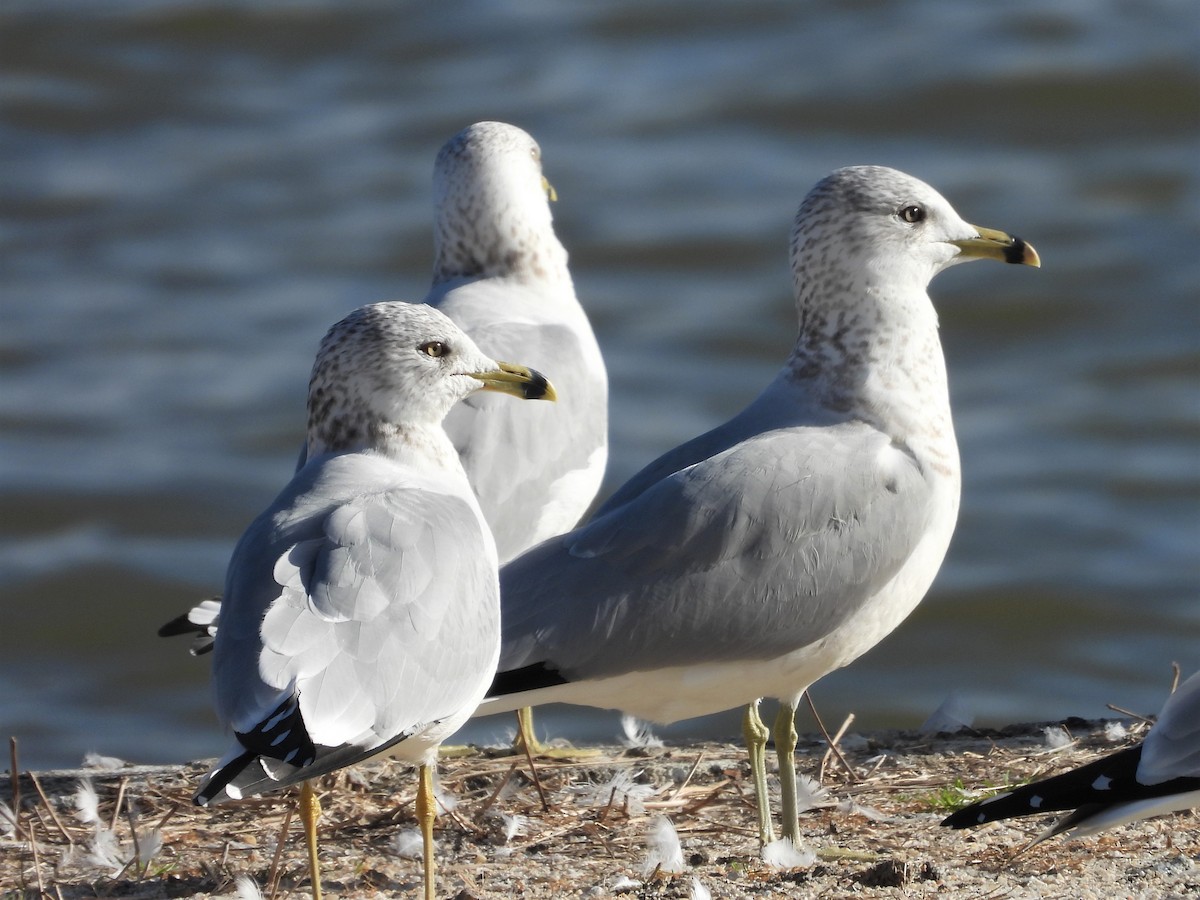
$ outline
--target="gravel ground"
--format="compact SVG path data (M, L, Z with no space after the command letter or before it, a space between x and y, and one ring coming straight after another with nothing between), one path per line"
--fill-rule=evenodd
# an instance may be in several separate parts
M1070 841L1058 838L1017 853L1052 820L1042 816L961 833L938 827L939 819L987 785L998 786L1060 771L1132 742L1146 726L1114 727L1071 719L1062 724L1073 740L1055 750L1043 724L929 737L905 732L845 736L840 746L857 778L852 783L818 739L803 738L797 754L801 772L822 782L814 807L800 818L807 854L768 864L759 852L746 756L735 744L708 743L666 747L604 747L595 755L539 760L537 770L551 811L544 812L526 760L496 751L473 751L441 761L441 784L453 809L438 818L438 896L460 900L499 898L682 898L795 897L1084 898L1200 896L1200 835L1195 812L1129 825L1096 837ZM189 797L205 767L198 763L182 767L124 767L22 775L16 805L10 778L0 785L0 898L127 898L235 896L237 876L252 877L265 898L309 896L306 857L291 794L208 809L192 807ZM407 766L366 765L322 780L321 877L329 898L379 898L420 895L420 862L413 854L415 778ZM665 830L664 818L675 826L682 857L655 867L649 837ZM81 778L94 785L96 805L79 801ZM20 806L18 830L12 828L11 806Z

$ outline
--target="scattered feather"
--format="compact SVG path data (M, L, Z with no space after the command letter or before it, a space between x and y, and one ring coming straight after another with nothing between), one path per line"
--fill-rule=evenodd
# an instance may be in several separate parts
M138 864L144 869L161 851L164 843L162 832L158 829L152 829L145 832L137 832L136 855Z
M402 857L419 859L423 857L423 838L418 828L406 828L399 831L393 838L391 844L391 849L394 854Z
M859 804L852 800L846 799L837 804L838 811L845 814L862 816L873 821L883 821L887 819L887 815L871 807Z
M515 838L526 834L528 825L528 821L527 817L516 814L511 815L501 814L504 825L504 839L506 843L510 842Z
M631 715L623 714L621 718L621 724L624 735L621 741L624 746L631 749L636 748L660 748L664 746L662 740L653 734L650 724Z
M817 781L801 774L797 776L796 788L797 800L797 813L801 814L819 806L829 805L831 801L827 792Z
M98 803L98 797L91 779L83 778L77 784L77 788L73 798L77 818L84 824L95 824L99 822Z
M864 735L852 732L843 734L841 738L837 741L837 746L844 752L852 752L857 753L864 752L870 749L871 743L869 739Z
M643 874L648 876L656 871L679 873L685 871L685 866L682 847L676 830L667 816L657 816L651 820L647 839L648 853L642 867Z
M119 873L132 859L132 853L126 855L123 851L119 840L115 832L109 828L97 827L92 842L85 848L83 860L86 864L99 868L110 870L113 875Z
M789 838L782 838L767 844L762 848L761 857L766 864L775 868L789 869L798 868L805 868L813 865L816 860L816 854L812 851L807 849L801 850L797 849Z
M862 764L864 768L873 773L877 771L890 762L894 762L893 755L885 751L865 759Z
M92 836L88 843L82 846L76 845L66 849L61 858L62 864L101 869L114 876L134 865L143 875L153 859L162 851L165 839L158 828L135 832L136 840L122 841L115 831L105 826L99 818L96 790L89 779L80 779L75 795L72 799L79 819L92 827Z
M1060 726L1047 726L1044 730L1045 739L1047 747L1053 751L1058 751L1070 747L1074 742L1066 729Z
M636 890L642 887L642 883L633 879L628 876L622 875L617 878L611 886L612 892L627 892Z
M237 877L235 881L236 892L234 896L239 900L263 900L262 895L258 886L254 879L244 874Z
M83 767L105 771L114 771L124 767L128 764L118 757L106 756L93 752L87 752L83 759Z
M1112 720L1105 723L1104 732L1105 739L1110 742L1119 742L1125 740L1128 736L1128 731L1123 723L1119 721Z
M435 776L433 786L437 809L448 814L453 812L456 808L459 802L457 796L449 791L444 789L440 780Z
M974 723L974 714L969 703L959 690L952 690L939 706L921 726L919 730L920 734L954 733L969 727Z
M4 836L8 836L16 832L16 817L11 807L1 799L0 802L0 835Z
M621 770L616 772L610 781L600 784L585 784L572 786L570 789L584 804L592 806L607 806L611 805L628 810L631 815L642 815L645 811L644 801L658 792L653 785L639 784L634 780L643 773Z
M493 733L482 745L488 749L508 750L515 746L517 733L515 728L509 727Z
M692 881L692 891L691 900L712 900L712 895L708 888L702 883L698 877L693 876Z
M522 787L517 780L510 778L502 786L497 796L497 801L501 802L506 801L512 798L521 791Z

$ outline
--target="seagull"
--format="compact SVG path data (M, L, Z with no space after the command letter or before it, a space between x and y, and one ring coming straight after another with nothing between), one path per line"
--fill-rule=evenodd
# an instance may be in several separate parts
M480 392L452 409L444 423L495 536L501 564L548 538L575 527L595 500L607 465L608 378L598 343L573 287L566 251L555 235L548 201L558 196L542 173L541 150L532 137L518 127L498 122L481 122L464 129L441 148L435 166L435 254L433 286L425 301L450 317L486 352L498 358L518 358L552 377L563 401L555 404L515 404Z
M661 456L626 483L582 527L543 543L501 568L502 648L499 671L479 714L556 701L615 709L662 724L748 704L744 723L758 798L760 837L765 845L774 839L766 791L764 752L768 733L758 715L756 698L773 695L784 703L773 730L780 762L784 836L799 841L794 760L796 703L811 683L862 654L895 628L926 593L945 555L959 508L960 473L936 314L925 289L934 275L951 265L978 257L1038 266L1037 253L1020 238L967 224L929 185L893 169L870 166L839 169L818 183L803 201L793 224L790 248L799 330L794 348L774 380L735 418Z
M578 525L600 489L607 462L608 385L605 366L589 320L574 291L566 251L554 232L550 203L558 195L543 173L541 148L525 130L503 122L479 122L462 129L440 148L434 167L434 259L432 287L423 302L445 313L486 353L497 358L522 358L532 367L551 374L565 401L557 404L515 404L481 391L453 408L444 423L495 538L501 564L533 546ZM160 636L192 634L192 655L209 652L220 621L220 597L212 597L161 627Z
M1025 849L1066 831L1069 837L1082 837L1129 822L1200 806L1200 671L1189 678L1168 698L1155 724L1140 743L1054 777L1034 782L964 807L942 821L941 825L959 830L1002 819L1071 810L1030 843Z
M321 898L315 829L320 807L308 779L367 759L390 756L417 764L420 771L416 809L424 841L425 897L434 897L432 776L438 746L474 711L492 677L499 650L498 562L495 545L453 446L440 424L454 404L481 389L532 399L555 399L554 390L540 373L489 358L447 317L427 305L390 302L361 307L333 326L321 342L308 387L307 462L239 540L228 567L213 661L214 696L219 719L234 732L234 744L203 781L194 798L199 806L237 799L302 782L301 814L306 829L314 897Z

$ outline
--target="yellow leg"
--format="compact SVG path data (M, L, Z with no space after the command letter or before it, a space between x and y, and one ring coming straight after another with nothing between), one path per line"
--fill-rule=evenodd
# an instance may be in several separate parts
M532 707L522 707L516 711L517 721L517 733L514 744L514 749L521 754L526 752L530 755L538 755L543 748L533 735Z
M743 733L747 746L751 767L757 807L760 843L765 844L773 842L775 838L770 812L770 803L766 780L765 751L769 733L758 712L759 699L747 705L743 720Z
M423 840L423 849L425 900L435 900L435 869L433 827L436 814L436 799L433 786L433 765L420 765L419 770L419 781L416 802L416 813Z
M779 774L781 785L781 804L782 836L791 840L796 847L800 845L798 818L797 785L794 754L798 738L794 723L795 707L792 703L782 702L775 721L774 737L779 766Z
M532 757L575 759L601 755L601 751L593 749L582 749L571 747L548 747L536 739L533 726L532 707L523 707L517 711L518 727L513 749L518 754L526 753Z
M302 783L300 798L300 814L304 827L309 859L311 891L314 900L322 900L321 879L318 855L316 826L321 814L321 805L309 779Z

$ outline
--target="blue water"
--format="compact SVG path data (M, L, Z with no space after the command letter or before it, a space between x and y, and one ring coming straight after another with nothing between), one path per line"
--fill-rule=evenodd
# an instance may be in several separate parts
M932 182L973 222L1017 232L1038 246L1044 269L962 266L935 281L965 474L962 514L948 560L924 605L881 646L813 690L827 719L855 712L860 727L915 726L955 687L986 723L1104 713L1107 701L1150 712L1162 703L1173 660L1200 669L1200 69L1192 2L823 2L242 2L9 0L0 10L0 731L20 737L23 766L70 765L91 749L141 762L218 754L226 743L208 710L207 665L153 634L159 623L218 587L234 540L289 476L302 429L304 392L315 346L328 324L362 302L423 296L430 272L430 174L437 147L467 122L509 120L536 135L560 199L554 216L612 374L610 491L658 453L728 417L757 392L783 360L794 332L785 238L799 198L830 168L853 163L891 164ZM615 715L564 709L541 716L540 728L582 741L614 736ZM735 716L679 724L669 734L734 735ZM508 727L507 720L473 724L467 736L482 740Z

